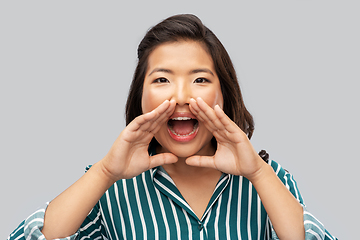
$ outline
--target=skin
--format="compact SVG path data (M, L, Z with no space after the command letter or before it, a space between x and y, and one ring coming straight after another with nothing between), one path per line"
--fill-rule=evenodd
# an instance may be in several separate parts
M216 74L212 59L209 54L205 51L201 44L192 42L183 42L168 43L161 45L154 50L149 57L148 62L148 70L144 82L142 102L142 108L145 113L154 109L165 100L174 100L176 103L175 112L190 113L189 102L191 97L201 97L208 105L213 107L217 104L223 106L223 99L220 87L220 82ZM166 123L164 124L154 136L161 145L159 152L171 152L175 155L181 158L186 158L195 154L200 155L214 155L214 150L210 142L213 136L209 130L205 127L203 122L199 122L199 130L197 136L192 141L180 143L174 140L169 136Z
M142 105L143 112L150 112L165 100L175 101L176 105L173 114L180 113L194 113L190 111L190 99L194 97L200 97L210 106L223 105L223 99L219 80L215 70L211 56L206 52L200 43L193 42L181 41L182 42L168 43L164 44L156 48L149 57L148 62L148 68L144 82ZM203 121L199 121L199 129L195 138L190 141L184 142L177 141L170 137L167 124L163 124L155 135L156 140L161 144L157 151L159 153L172 153L179 158L177 162L163 167L172 178L182 195L186 200L200 219L203 214L215 188L217 182L222 173L217 169L192 166L186 164L186 159L190 156L196 155L205 156L210 156L214 155L215 151L210 141L214 135L208 130Z
M92 167L87 173L50 203L45 214L44 226L42 231L47 239L66 237L76 232L89 212L109 187L117 180L131 178L151 168L162 165L174 181L183 196L200 219L211 196L213 190L222 172L246 177L255 187L274 227L280 239L304 239L303 212L302 207L277 177L272 168L261 159L253 148L245 133L222 111L223 101L219 80L215 73L212 59L200 43L189 41L182 41L160 45L149 56L149 67L145 78L142 103L143 115L137 117L124 129L116 140L106 156ZM186 112L191 113L199 120L199 130L195 138L187 142L178 142L171 138L167 129L167 121L175 112ZM161 145L157 150L158 155L148 156L148 145L154 136ZM217 139L217 151L212 147L210 141L213 136Z

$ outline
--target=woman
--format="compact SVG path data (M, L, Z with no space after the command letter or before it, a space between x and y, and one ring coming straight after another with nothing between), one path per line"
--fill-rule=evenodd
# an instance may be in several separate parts
M216 37L195 15L176 15L165 20L148 31L138 48L138 64L135 72L126 107L126 126L104 158L88 169L87 173L50 203L47 207L36 212L27 219L10 235L9 239L52 239L56 238L119 239L316 239L334 239L314 217L305 210L302 198L291 175L285 171L274 161L267 162L267 155L262 153L263 160L254 150L249 140L254 130L252 117L245 107L232 63L225 49Z

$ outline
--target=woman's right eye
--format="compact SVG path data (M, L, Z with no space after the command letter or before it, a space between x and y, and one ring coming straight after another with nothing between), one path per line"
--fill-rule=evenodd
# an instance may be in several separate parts
M170 82L165 78L158 78L154 80L153 83L165 83Z

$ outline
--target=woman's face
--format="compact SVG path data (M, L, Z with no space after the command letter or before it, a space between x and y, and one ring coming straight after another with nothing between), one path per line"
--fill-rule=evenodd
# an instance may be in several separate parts
M161 147L158 151L163 152L171 152L179 157L188 157L194 155L210 155L214 154L214 150L211 144L211 140L213 136L207 129L204 124L196 119L189 109L189 103L190 99L200 97L212 108L217 104L222 108L223 106L223 98L218 77L215 70L212 58L200 43L193 41L178 41L180 42L165 43L155 48L149 56L148 63L148 67L144 81L142 99L142 109L143 113L150 112L166 100L175 100L176 104L175 111L167 122L160 129L155 135L156 140L160 143Z

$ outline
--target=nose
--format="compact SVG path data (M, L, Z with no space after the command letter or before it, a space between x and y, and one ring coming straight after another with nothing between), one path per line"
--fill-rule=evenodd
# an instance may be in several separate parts
M183 81L178 81L175 87L172 98L173 99L175 100L176 104L180 106L189 105L190 100L191 96L191 90L190 86Z

